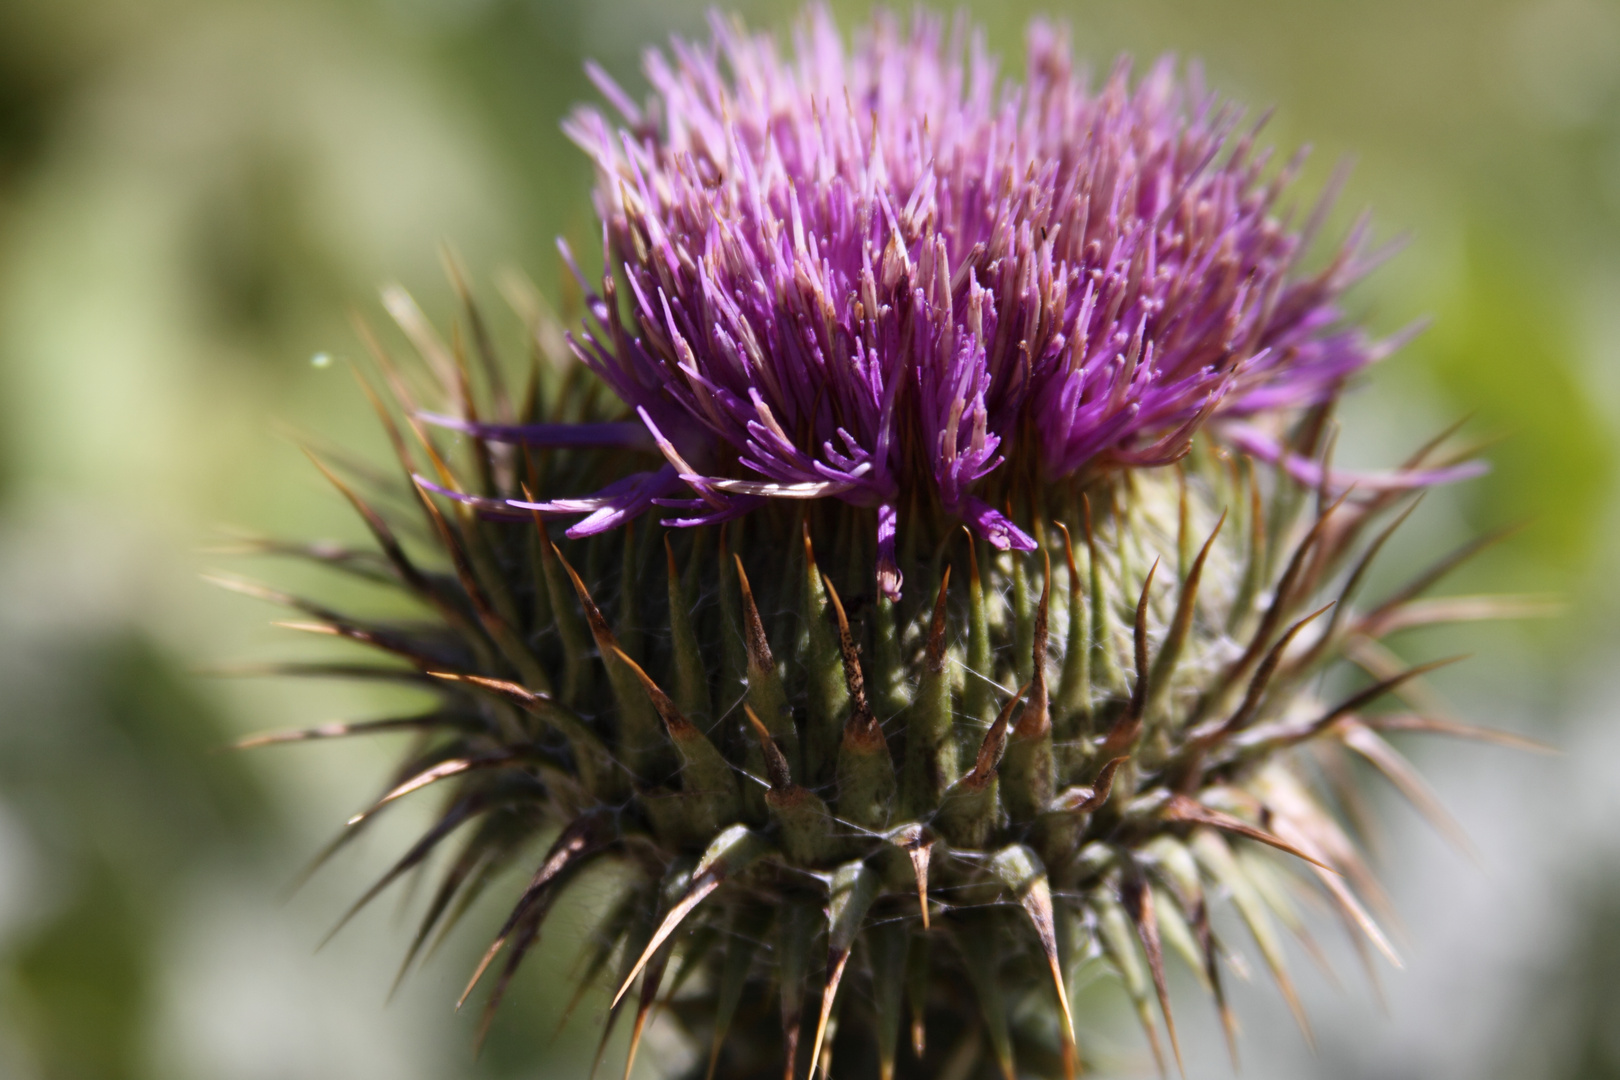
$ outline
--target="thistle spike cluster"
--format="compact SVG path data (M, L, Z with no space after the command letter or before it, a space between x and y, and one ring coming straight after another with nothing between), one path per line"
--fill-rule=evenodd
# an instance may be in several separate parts
M1297 270L1310 228L1292 233L1273 216L1283 183L1233 130L1235 115L1161 66L1133 88L1124 67L1092 95L1049 29L1034 29L1027 83L999 85L981 46L944 48L941 26L923 16L908 37L882 16L848 54L822 11L811 11L788 62L765 40L717 22L714 43L649 61L654 103L643 110L605 81L628 130L583 110L570 130L598 159L609 265L577 349L588 369L550 352L544 304L518 290L535 361L519 394L458 271L463 324L447 346L402 294L389 302L415 354L406 361L364 329L391 404L362 376L398 457L398 479L321 466L363 518L376 550L264 543L388 585L419 604L427 620L353 618L318 603L240 584L387 658L288 669L416 686L431 704L412 714L249 740L251 744L408 730L417 736L382 794L347 825L333 852L399 799L441 796L439 817L355 908L412 871L437 875L401 974L534 842L547 846L462 997L489 981L485 1026L561 896L582 877L621 883L584 950L582 985L611 988L607 1033L629 1014L632 1059L659 1005L698 1047L692 1077L932 1077L949 1061L964 1077L1074 1076L1092 1059L1069 996L1078 979L1110 972L1133 1004L1159 1067L1180 1054L1166 978L1167 955L1186 961L1235 1040L1222 984L1231 956L1211 917L1224 896L1297 1014L1278 924L1296 928L1295 893L1317 888L1360 941L1395 959L1377 920L1384 900L1338 807L1353 796L1348 759L1363 759L1426 807L1428 799L1386 732L1480 733L1433 713L1420 686L1433 664L1403 665L1377 639L1397 629L1509 609L1418 600L1471 546L1380 602L1361 595L1368 567L1424 487L1472 468L1438 439L1390 473L1355 481L1328 467L1330 414L1342 381L1377 352L1333 307L1359 262L1354 238L1319 275ZM1318 698L1323 673L1359 668L1343 698ZM677 510L662 524L638 515L659 501ZM447 406L417 399L424 374Z

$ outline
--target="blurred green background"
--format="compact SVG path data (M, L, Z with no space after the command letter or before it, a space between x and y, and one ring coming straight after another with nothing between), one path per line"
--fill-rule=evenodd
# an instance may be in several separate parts
M404 834L377 837L288 898L301 865L383 776L377 749L329 745L234 755L214 751L245 731L378 713L386 704L363 687L204 678L202 668L294 655L310 647L265 625L272 611L202 585L198 572L218 565L290 582L292 570L210 552L235 527L289 536L354 537L357 530L296 449L298 430L366 451L379 441L340 360L359 352L348 313L376 314L376 286L401 281L433 315L450 310L438 252L449 241L481 282L515 265L557 297L556 234L590 250L589 168L557 130L567 107L592 93L580 65L590 55L634 88L640 49L672 32L702 33L702 6L680 0L4 0L0 5L0 1077L22 1080L584 1077L602 1002L588 997L560 1038L567 931L533 959L480 1061L470 1055L473 1021L448 1007L495 911L484 912L389 1003L384 1001L407 932L387 900L317 953L322 935ZM1390 799L1380 856L1402 916L1406 971L1386 971L1376 991L1346 963L1344 987L1306 973L1320 1049L1311 1056L1269 986L1239 988L1248 1077L1620 1078L1620 755L1615 452L1620 406L1620 4L1605 0L1060 0L1042 9L1071 23L1079 51L1104 68L1119 51L1201 57L1216 88L1274 115L1268 134L1280 148L1315 142L1307 188L1349 154L1357 163L1339 218L1372 205L1382 236L1407 235L1406 250L1353 295L1356 309L1385 331L1427 315L1432 327L1378 371L1347 409L1341 458L1388 463L1458 416L1495 443L1491 477L1429 501L1397 557L1409 563L1476 530L1526 518L1532 525L1449 584L1447 591L1559 592L1569 605L1557 621L1456 631L1415 645L1477 654L1438 683L1462 714L1558 744L1556 758L1429 742L1408 746L1475 841L1477 858L1457 853ZM1193 1077L1231 1075L1201 1002L1184 996ZM975 5L1009 70L1018 70L1026 3ZM1101 1041L1118 1073L1147 1072L1130 1028ZM759 1L742 8L750 23L782 30L789 8ZM656 1040L638 1072L651 1079L669 1046ZM586 928L588 896L563 916Z

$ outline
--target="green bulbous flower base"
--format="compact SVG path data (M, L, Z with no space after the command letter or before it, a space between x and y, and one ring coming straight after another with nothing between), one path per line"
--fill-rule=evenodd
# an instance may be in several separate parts
M1222 988L1226 951L1210 924L1216 897L1229 902L1296 1012L1277 925L1294 923L1291 888L1316 888L1364 941L1394 956L1360 898L1376 887L1323 782L1348 782L1351 755L1405 782L1404 764L1379 731L1424 726L1421 716L1368 710L1427 669L1400 666L1376 639L1428 617L1411 602L1449 563L1378 604L1358 602L1363 573L1411 499L1399 488L1334 497L1201 438L1179 465L1005 491L1002 502L1040 550L999 553L926 509L904 516L897 549L906 587L897 603L878 590L871 512L833 501L775 502L725 526L667 530L648 519L583 540L564 539L558 523L495 522L410 480L425 471L442 487L498 498L591 491L645 464L627 449L533 448L434 434L416 419L415 381L375 347L398 408L378 407L405 470L399 481L332 478L367 522L376 552L270 545L394 587L420 605L425 618L370 621L254 587L309 614L323 630L376 648L386 664L303 666L301 672L381 679L429 690L433 703L419 714L249 740L253 743L406 729L417 733L386 794L349 824L343 840L404 796L441 799L437 821L365 898L448 850L405 964L452 926L498 870L538 843L550 845L472 981L489 983L485 1024L558 897L586 872L612 864L622 888L584 949L583 980L610 983L635 1045L656 1005L694 1041L693 1077L802 1077L831 1064L840 1078L1070 1076L1088 1059L1070 1016L1069 987L1098 969L1117 976L1161 1065L1179 1053L1164 976L1169 954L1186 962L1233 1033ZM487 349L478 368L409 321L418 351L460 414L523 422L618 418L590 376L542 355L521 398L511 398ZM1344 701L1317 701L1322 672L1347 663L1367 673ZM1316 457L1326 411L1299 417L1288 443L1302 461ZM469 303L469 338L483 349L490 335ZM1407 468L1434 464L1432 446Z

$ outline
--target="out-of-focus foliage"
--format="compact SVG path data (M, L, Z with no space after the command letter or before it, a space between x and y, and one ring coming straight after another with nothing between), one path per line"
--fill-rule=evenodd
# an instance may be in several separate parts
M1612 439L1601 410L1582 381L1578 357L1579 337L1554 283L1552 269L1536 262L1548 256L1515 250L1510 243L1476 233L1465 243L1464 266L1454 296L1438 310L1440 322L1426 356L1436 383L1449 400L1467 404L1478 427L1503 439L1490 453L1494 474L1468 492L1473 522L1480 529L1502 526L1504 515L1526 516L1530 526L1517 542L1515 557L1540 564L1525 574L1564 590L1590 564L1601 537L1595 513L1602 506L1612 478Z
M226 727L173 661L134 631L78 643L52 662L67 677L25 693L31 724L8 725L0 746L0 782L58 882L61 900L42 912L16 947L4 1000L23 1054L47 1065L53 1076L153 1077L140 1052L160 977L166 916L200 860L251 857L271 819L263 787L238 762L210 760Z
M579 66L591 54L631 86L641 45L702 20L698 4L605 0L9 0L0 6L0 1076L39 1079L585 1075L601 1001L587 999L561 1042L548 1042L565 1006L542 973L568 964L592 917L585 897L515 990L482 1062L468 1065L471 1030L446 1008L494 911L382 1007L404 930L384 915L359 921L317 956L313 947L389 846L364 849L282 907L277 898L351 806L341 800L356 770L381 782L380 760L360 750L237 757L207 751L250 729L382 712L365 689L202 679L196 668L314 651L261 625L264 612L199 585L220 522L290 536L354 533L277 423L292 424L366 453L379 442L341 362L359 348L346 319L390 279L404 282L432 313L448 309L437 249L448 240L482 282L507 262L524 268L567 315L551 237L594 250L585 161L557 131L568 103L593 93ZM1572 609L1557 631L1469 632L1479 657L1442 686L1469 716L1579 745L1616 719L1607 663L1617 605L1612 462L1620 393L1620 9L1606 0L1059 0L1041 7L1073 23L1079 48L1104 69L1119 50L1201 57L1215 86L1260 108L1274 104L1277 143L1317 142L1309 175L1321 182L1345 153L1358 157L1340 214L1374 205L1382 234L1407 233L1409 245L1355 296L1390 331L1428 314L1434 326L1372 377L1343 432L1344 457L1386 463L1462 414L1495 445L1493 477L1426 507L1405 561L1501 521L1533 520L1468 578L1466 589L1561 590ZM1570 879L1594 896L1619 856L1585 793L1614 785L1613 754L1534 762L1480 749L1424 759L1484 853L1479 869L1449 856L1407 819L1391 818L1390 868L1418 950L1385 980L1394 1018L1351 1007L1313 1065L1273 1002L1247 1004L1249 1075L1619 1076L1605 1003L1616 981L1611 902L1568 900ZM1031 5L973 5L1010 66ZM785 5L749 2L748 21L781 26ZM1504 1049L1550 1041L1558 1051L1524 1058ZM1371 1000L1344 965L1351 1001Z

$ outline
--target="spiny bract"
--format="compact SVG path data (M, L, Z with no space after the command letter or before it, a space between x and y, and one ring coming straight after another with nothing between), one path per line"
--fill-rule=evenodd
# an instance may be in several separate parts
M611 980L614 1020L633 1016L631 1055L657 1002L702 1048L692 1075L763 1077L1073 1075L1082 1065L1067 988L1095 969L1119 976L1163 1068L1160 1022L1179 1057L1166 988L1166 952L1184 958L1232 1033L1210 903L1227 898L1296 1012L1276 922L1294 923L1288 885L1318 887L1360 940L1394 958L1368 907L1381 896L1336 808L1352 801L1354 754L1410 792L1417 782L1383 732L1468 729L1421 712L1373 710L1434 666L1404 667L1378 640L1391 631L1483 610L1417 599L1465 550L1376 603L1357 595L1369 564L1424 485L1465 472L1437 441L1390 474L1352 479L1327 466L1337 388L1372 352L1331 310L1344 265L1299 285L1289 274L1302 240L1271 217L1277 190L1242 147L1220 151L1227 120L1199 95L1186 122L1166 68L1129 93L1122 74L1090 98L1045 30L1036 34L1029 92L995 89L987 61L941 61L938 26L924 18L908 41L882 18L850 60L819 13L802 30L799 67L722 25L728 75L700 47L678 45L683 75L653 62L657 110L619 103L635 130L616 138L592 112L574 123L602 164L611 263L575 364L536 294L508 282L534 354L525 391L513 395L490 328L462 284L463 321L448 346L402 292L385 298L416 354L407 364L362 330L394 403L372 396L404 471L396 478L319 463L366 522L376 551L267 543L400 590L427 618L366 620L252 585L392 663L299 665L293 671L393 681L431 694L424 712L254 739L249 744L403 730L416 735L385 794L349 823L341 844L393 802L428 788L443 798L435 823L355 907L450 847L405 963L450 928L500 870L548 845L467 989L494 968L485 1023L560 895L582 876L621 884L585 949L582 984ZM928 64L929 93L900 94L887 79L897 52ZM705 510L672 524L637 516L685 486ZM1348 662L1367 675L1343 700L1318 700L1322 673ZM782 164L793 133L766 121L803 107L793 170ZM741 278L739 245L757 245L763 294ZM827 197L843 184L860 195L849 219ZM695 215L673 236L651 206ZM763 217L792 220L792 238L761 231ZM591 515L563 536L552 519Z

